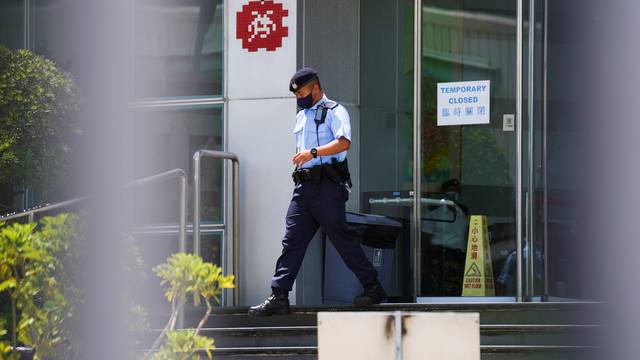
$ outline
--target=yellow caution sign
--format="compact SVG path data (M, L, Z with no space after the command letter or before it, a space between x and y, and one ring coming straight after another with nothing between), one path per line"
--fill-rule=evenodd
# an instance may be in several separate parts
M462 296L495 296L495 291L489 242L487 222L486 216L480 215L471 215L470 220L469 231L463 282L462 287Z

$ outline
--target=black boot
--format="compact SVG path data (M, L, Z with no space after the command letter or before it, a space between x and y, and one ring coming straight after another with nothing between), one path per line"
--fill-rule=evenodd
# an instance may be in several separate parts
M381 284L377 280L374 284L366 285L364 287L364 292L353 300L354 305L359 306L369 306L379 304L387 299L387 296Z
M249 308L248 315L251 316L269 316L275 314L281 315L290 313L290 306L288 296L288 291L278 288L272 288L272 293L263 303Z

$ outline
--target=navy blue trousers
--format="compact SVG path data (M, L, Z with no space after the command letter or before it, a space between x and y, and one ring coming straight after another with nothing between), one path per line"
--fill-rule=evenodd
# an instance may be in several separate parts
M345 187L327 179L319 182L310 181L296 186L288 210L286 218L286 232L282 241L283 249L282 254L277 261L275 273L272 279L272 286L290 291L302 263L308 245L320 226L323 229L347 266L356 276L364 286L377 282L377 272L365 255L359 243L349 229L346 222L345 203L348 197L348 192Z

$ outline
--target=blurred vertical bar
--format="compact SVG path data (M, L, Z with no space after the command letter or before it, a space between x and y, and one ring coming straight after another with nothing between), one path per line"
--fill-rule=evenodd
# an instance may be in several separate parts
M528 249L526 263L527 261L527 296L534 296L536 287L535 264L535 255L536 251L535 219L537 219L536 204L536 190L534 177L536 169L534 151L535 119L534 115L535 103L534 71L535 65L535 35L536 29L535 6L535 0L529 0L528 20L527 27L528 33L527 48L528 52L527 61L527 146L527 195L528 193L526 224L526 236Z
M544 0L543 41L542 52L543 52L542 95L542 118L543 122L542 139L542 148L543 196L543 232L542 236L543 240L543 267L544 275L543 279L544 283L543 296L544 301L549 298L549 257L548 234L548 223L549 219L548 212L548 155L547 151L548 131L547 113L548 107L548 5L548 0Z
M640 2L633 0L599 1L591 0L584 3L576 1L583 10L575 25L580 26L580 43L577 51L581 62L578 72L583 75L576 87L576 94L582 106L578 114L581 125L588 128L583 140L589 161L583 163L587 173L583 178L589 194L594 194L587 207L589 211L586 222L589 248L585 258L586 275L594 280L584 284L588 293L605 302L604 320L608 325L601 358L616 359L636 359L640 350L638 335L640 331L640 313L638 309L640 290L634 280L637 270L637 258L640 253L640 243L638 239L638 204L640 200L640 168L638 158L640 153L638 100L640 43L636 40L640 30Z
M413 150L413 160L414 164L413 171L413 216L411 224L412 228L413 242L411 247L414 252L411 263L413 268L413 295L415 299L421 295L421 243L421 210L422 186L421 182L422 172L422 163L421 158L422 150L421 146L422 136L422 124L421 120L422 114L421 106L422 98L422 72L421 68L422 60L422 0L416 0L414 7L414 56L413 60L414 64L413 89L413 139L414 143Z
M518 303L523 301L523 281L522 251L523 253L522 240L523 236L522 231L522 223L523 219L522 208L523 199L522 158L522 100L523 96L522 92L523 58L522 49L523 51L523 0L517 0L516 29L516 100L516 148L517 152L516 167L516 250L517 257L516 266L516 299Z
M64 40L72 42L78 82L82 92L81 117L86 129L82 152L81 168L76 175L80 193L87 194L90 199L87 206L87 239L84 261L82 286L85 293L85 302L80 310L77 336L81 350L80 359L125 359L131 357L125 318L127 309L125 294L127 285L122 266L124 221L123 216L123 193L115 190L128 179L127 173L126 124L129 88L127 84L131 56L130 37L130 0L72 0L73 6L67 14L67 26L74 27L73 38Z

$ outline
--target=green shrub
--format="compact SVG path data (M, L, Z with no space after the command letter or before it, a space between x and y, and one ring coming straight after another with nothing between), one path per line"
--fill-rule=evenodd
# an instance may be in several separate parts
M55 63L24 49L11 51L0 46L0 184L11 185L42 186L48 184L61 184L68 180L73 144L82 131L73 114L78 110L79 104L76 86L71 76L58 68Z
M171 304L171 313L168 322L162 332L144 358L151 358L155 360L176 359L199 359L199 352L203 351L210 357L214 345L214 341L198 334L213 310L212 301L220 302L220 297L222 289L234 287L234 275L223 276L221 267L204 261L197 255L182 253L175 253L165 263L154 268L154 272L162 279L161 285L169 285L164 295ZM207 310L195 329L191 330L175 330L179 309L179 302L189 297L193 300L194 305L198 305L204 302ZM154 352L164 339L165 343L158 352Z
M4 324L2 333L10 338L0 344L0 350L7 354L13 346L24 345L37 349L36 359L62 359L69 358L72 351L70 320L81 296L80 291L77 287L77 270L79 248L76 243L77 237L77 217L69 214L64 214L54 217L46 217L41 220L39 230L36 223L22 224L16 223L9 225L0 224L0 298L8 299L10 308L8 312L2 312L0 324Z
M214 344L214 340L203 336L197 335L195 329L190 329L186 330L175 330L167 332L166 337L166 343L153 357L154 360L195 360L200 359L200 352L205 352L210 360L212 358L211 351L215 348Z

